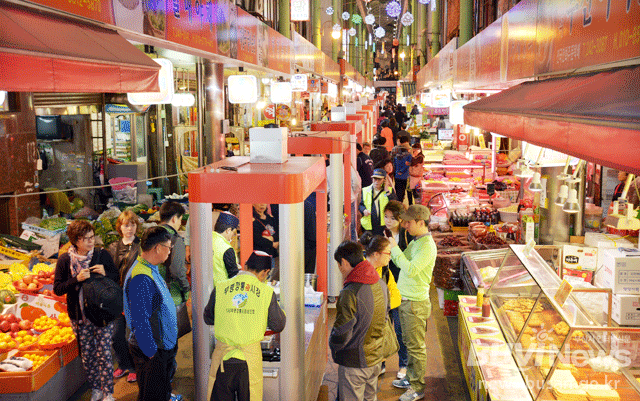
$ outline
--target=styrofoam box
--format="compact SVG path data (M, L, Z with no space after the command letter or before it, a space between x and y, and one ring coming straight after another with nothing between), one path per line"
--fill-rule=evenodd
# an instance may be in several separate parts
M616 235L607 234L591 232L585 232L585 238L584 245L586 246L598 248L599 251L596 259L596 265L600 267L602 263L601 259L603 254L603 250L606 249L621 247L633 247L632 243L626 239L620 236Z
M631 248L615 248L613 249L605 249L602 251L601 264L599 264L595 279L595 285L602 288L611 288L614 294L640 294L640 250Z
M287 161L287 140L288 130L284 127L278 128L250 128L249 132L250 138L250 163L283 163Z
M621 325L629 325L640 326L640 295L612 294L612 319L617 323ZM608 303L604 303L604 311L607 312L608 307Z
M563 267L566 269L594 271L597 267L597 260L598 248L572 245L563 245Z

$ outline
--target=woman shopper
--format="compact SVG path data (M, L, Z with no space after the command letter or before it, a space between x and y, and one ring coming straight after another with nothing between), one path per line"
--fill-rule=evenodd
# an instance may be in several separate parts
M253 249L267 253L272 257L272 265L271 280L279 280L279 271L276 259L278 256L279 238L278 233L278 222L267 210L268 204L253 204Z
M115 265L118 269L120 278L119 283L122 288L124 280L129 269L135 261L140 251L140 239L136 236L139 226L139 217L131 211L125 211L121 213L116 222L116 230L122 238L117 242L113 257ZM113 347L118 367L114 372L113 377L116 379L127 375L127 381L131 383L136 382L136 376L134 363L130 353L126 336L126 322L124 315L115 320L114 326L113 343Z
M407 245L413 238L401 225L402 221L400 216L405 210L404 205L398 201L390 201L384 208L385 234L388 237L393 237L399 245L401 250L406 249ZM408 362L407 349L402 339L402 329L400 324L398 311L395 309L395 315L392 315L396 334L400 347L398 352L399 360L399 369L397 375L397 379L403 379L406 375L406 370ZM400 269L390 259L389 264L389 269L395 282L398 280Z
M407 190L407 197L409 206L415 203L421 202L418 198L419 191L417 189L421 184L424 173L424 155L420 143L418 142L412 145L411 149L412 157L409 169L409 186Z
M395 322L399 317L397 308L401 302L401 297L394 278L389 270L390 254L391 245L388 239L382 236L374 235L370 232L365 232L360 239L360 243L363 244L365 257L377 271L379 275L387 285L389 292L390 313L395 326ZM400 345L400 350L404 349L405 356L404 359L404 364L399 363L399 368L405 371L402 377L406 374L406 347L402 346L401 337L397 337ZM383 362L380 374L386 373L385 362ZM403 361L399 350L399 362ZM401 374L399 369L398 375Z
M83 298L82 283L90 277L90 273L101 274L118 283L118 271L109 252L100 248L95 248L95 237L93 228L87 220L74 220L68 227L67 232L71 245L67 253L60 256L57 262L55 273L54 292L57 296L67 295L67 307L73 330L79 342L84 370L92 388L91 401L103 400L108 401L114 400L113 395L114 387L111 348L114 321L103 327L96 326L85 317L81 307Z

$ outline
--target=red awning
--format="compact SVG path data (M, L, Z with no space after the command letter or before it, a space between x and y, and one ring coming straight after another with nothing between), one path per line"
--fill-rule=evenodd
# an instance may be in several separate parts
M119 93L159 91L158 82L159 65L123 38L116 31L88 25L53 15L2 4L0 10L0 90L20 92L108 92Z
M526 82L499 93L464 106L464 119L466 124L540 146L553 149L592 162L634 173L640 175L640 65L584 75L538 81Z

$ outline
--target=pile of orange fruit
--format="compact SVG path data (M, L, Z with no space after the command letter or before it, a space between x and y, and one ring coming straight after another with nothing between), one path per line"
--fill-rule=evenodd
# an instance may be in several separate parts
M30 353L29 353L27 354L22 355L22 357L26 358L32 361L33 365L32 369L35 370L43 363L50 356L46 355L42 355Z
M10 334L6 333L0 333L0 351L4 351L9 350L15 348L17 344L11 336Z
M17 332L15 336L16 339L19 343L20 344L18 348L21 349L26 349L30 347L31 345L35 344L37 340L37 336L34 336L30 334L26 330L22 330L22 331Z
M58 319L61 324L65 326L70 326L71 324L70 319L67 312L63 312L59 314Z
M50 318L46 316L41 316L36 319L33 323L33 329L42 332L46 331L57 325L57 320Z
M75 339L75 335L70 327L63 327L61 328L56 326L48 330L39 336L38 341L38 345L47 345L65 343L69 343Z

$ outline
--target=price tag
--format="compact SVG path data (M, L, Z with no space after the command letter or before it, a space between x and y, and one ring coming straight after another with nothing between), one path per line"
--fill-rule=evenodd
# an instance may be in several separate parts
M526 257L529 257L532 249L533 249L535 245L535 241L532 239L528 239L525 247L523 251L523 252Z
M565 278L561 283L559 288L558 289L558 290L554 296L554 298L559 305L563 306L571 292L572 292L573 287L568 282Z

